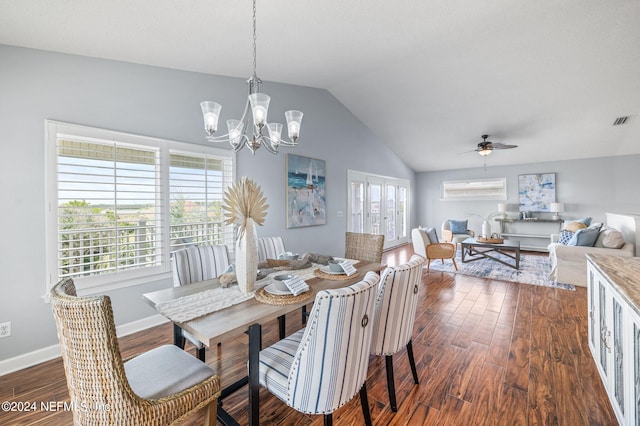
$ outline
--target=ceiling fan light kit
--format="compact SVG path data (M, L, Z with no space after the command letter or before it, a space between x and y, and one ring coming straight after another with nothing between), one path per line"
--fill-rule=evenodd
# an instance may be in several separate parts
M234 119L226 120L227 134L215 137L222 107L219 103L208 101L201 102L205 130L207 134L206 139L211 142L228 142L236 153L246 145L254 155L256 150L262 146L272 154L277 154L279 146L292 147L297 146L297 140L299 136L303 113L296 110L285 111L289 140L282 140L283 125L279 123L268 123L267 118L270 96L260 92L262 81L257 77L256 70L256 1L253 0L253 76L247 80L249 87L249 93L242 117L238 120ZM249 123L249 110L251 110L252 124Z

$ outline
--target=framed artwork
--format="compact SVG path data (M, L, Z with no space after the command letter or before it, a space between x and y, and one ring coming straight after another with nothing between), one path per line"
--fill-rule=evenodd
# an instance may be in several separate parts
M286 214L287 228L294 228L326 224L326 188L325 181L326 175L325 160L316 159L287 153L286 164L287 175L286 200Z
M542 174L535 174L519 175L518 181L519 197L519 210L530 212L550 212L550 203L556 202L556 184L555 173L544 173Z

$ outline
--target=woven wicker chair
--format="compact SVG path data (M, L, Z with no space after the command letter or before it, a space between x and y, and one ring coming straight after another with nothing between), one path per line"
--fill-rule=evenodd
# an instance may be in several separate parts
M164 345L124 362L121 358L109 296L77 297L73 279L63 279L51 291L51 301L72 405L79 408L73 410L74 425L171 425L181 422L187 417L198 410L204 410L205 424L211 426L216 424L217 400L220 393L220 379L210 367L173 345Z
M384 241L384 235L380 235L359 233L346 232L345 255L346 258L377 263L381 263Z

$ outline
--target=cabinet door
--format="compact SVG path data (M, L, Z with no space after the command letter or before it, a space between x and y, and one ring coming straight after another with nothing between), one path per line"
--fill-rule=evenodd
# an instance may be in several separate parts
M598 308L596 303L598 299L597 290L597 285L595 277L595 273L593 267L589 264L588 273L588 284L587 288L588 304L588 328L589 346L596 362L598 365L599 343L599 323Z
M595 276L598 294L597 298L598 298L597 306L598 310L597 317L598 315L599 337L598 366L603 376L603 380L608 384L609 370L610 372L609 361L611 351L610 342L610 336L611 334L609 326L611 321L609 318L609 312L607 300L608 298L608 293L606 281L604 281L598 273Z
M613 398L613 406L617 413L620 420L625 417L625 383L625 345L625 334L624 305L620 297L616 292L611 290L610 293L611 321L610 326L611 334L608 340L612 349L611 360L610 384Z
M629 324L629 334L630 340L626 346L628 355L627 365L630 373L626 389L627 393L628 404L627 423L638 425L640 424L640 316L630 308L628 308L629 314L627 316Z

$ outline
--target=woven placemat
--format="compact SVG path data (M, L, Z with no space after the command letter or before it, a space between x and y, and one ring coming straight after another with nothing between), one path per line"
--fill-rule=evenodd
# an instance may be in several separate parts
M305 300L310 299L314 296L315 292L310 286L309 290L296 296L290 295L275 295L268 292L263 288L256 290L255 295L256 300L262 303L274 305L281 305L294 304Z
M314 275L316 276L324 279L340 281L347 280L358 277L362 274L359 272L356 274L349 276L345 274L329 274L322 271L318 268L313 271Z

